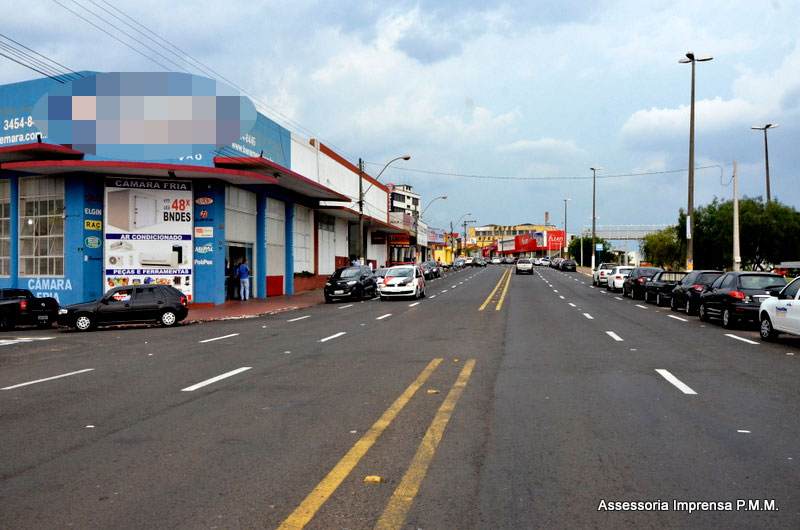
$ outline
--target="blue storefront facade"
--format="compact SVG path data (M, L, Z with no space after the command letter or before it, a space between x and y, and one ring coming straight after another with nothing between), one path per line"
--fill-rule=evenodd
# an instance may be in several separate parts
M246 257L252 269L252 295L293 294L293 243L295 208L318 208L321 201L345 201L346 197L287 169L291 166L291 132L258 113L253 128L233 143L206 153L194 152L168 160L114 160L82 151L75 146L54 143L36 127L32 112L37 101L59 83L52 79L39 79L0 87L0 222L0 288L26 288L41 296L54 296L62 305L96 298L112 286L143 283L167 283L185 292L193 303L220 304L236 295L230 270Z

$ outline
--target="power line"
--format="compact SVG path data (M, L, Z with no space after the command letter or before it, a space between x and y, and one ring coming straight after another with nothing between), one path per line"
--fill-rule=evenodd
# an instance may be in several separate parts
M443 176L447 176L476 179L538 181L541 180L584 180L594 178L590 175L586 176L565 176L543 177L532 177L489 175L480 175L444 172L403 167L395 167L394 170L398 172L411 172ZM597 175L596 179L602 179L619 178L637 176L646 176L679 173L688 171L688 169L674 169L669 170L619 174L603 175L604 176ZM718 168L722 174L722 165L709 165L695 168L696 170L714 168ZM383 164L370 162L365 162L366 164L379 167Z
M27 62L26 64L38 67L50 73L44 74L55 79L61 76L67 80L71 80L75 77L82 77L78 73L50 58L28 47L4 34L0 34L0 38L14 44L7 44L0 41L0 46L9 51L22 60ZM33 55L39 56L49 62L42 61Z

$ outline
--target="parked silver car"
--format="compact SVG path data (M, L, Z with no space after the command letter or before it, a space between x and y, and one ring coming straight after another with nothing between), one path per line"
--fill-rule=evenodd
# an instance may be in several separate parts
M617 266L612 269L611 272L606 275L607 290L614 292L622 290L623 283L628 276L633 267L623 266Z

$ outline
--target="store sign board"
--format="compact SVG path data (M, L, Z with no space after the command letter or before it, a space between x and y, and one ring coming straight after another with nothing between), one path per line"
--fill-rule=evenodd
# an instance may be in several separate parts
M395 245L410 245L410 236L407 234L389 234L389 238L390 244Z
M214 238L213 226L199 226L194 228L194 232L195 238Z
M144 179L116 177L107 179L105 185L105 234L104 251L105 291L120 285L150 284L154 283L172 285L192 299L193 279L193 207L191 182L185 181Z

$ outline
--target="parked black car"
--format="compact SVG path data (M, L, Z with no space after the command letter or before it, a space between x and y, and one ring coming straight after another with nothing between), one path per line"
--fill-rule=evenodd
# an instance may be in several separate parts
M729 328L735 327L739 322L757 322L759 310L762 299L770 297L772 292L778 292L788 283L783 276L771 273L740 271L726 272L714 281L708 290L701 294L699 304L698 313L701 321L707 321L712 317L721 318L724 327Z
M59 306L58 302L52 297L35 297L28 289L0 289L0 330L12 330L18 325L35 325L41 328L51 327L57 318Z
M560 264L560 270L565 271L570 271L575 272L577 268L577 265L575 261L570 259L564 259Z
M435 261L427 261L420 264L423 271L425 280L429 280L440 277L439 269Z
M644 296L646 285L658 272L662 272L663 269L655 267L635 267L630 273L623 283L623 296L627 296L630 295L634 300Z
M670 302L670 306L672 310L676 311L683 308L688 316L696 314L700 296L723 272L714 270L698 270L689 272L673 290Z
M68 305L58 310L58 325L74 328L80 331L89 331L98 326L113 324L147 322L158 322L165 326L169 327L186 318L188 314L188 298L173 286L151 284L149 285L133 285L116 287L110 290L97 300L90 302Z
M657 306L665 305L670 302L672 296L672 292L675 288L688 273L684 271L663 271L656 274L646 285L645 289L644 300L649 303L656 303Z
M324 288L324 295L326 303L331 303L334 299L351 298L358 300L362 300L366 297L373 298L377 295L377 282L370 268L362 265L363 266L354 266L342 267L336 270L328 279Z

